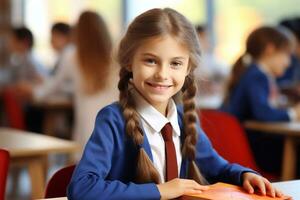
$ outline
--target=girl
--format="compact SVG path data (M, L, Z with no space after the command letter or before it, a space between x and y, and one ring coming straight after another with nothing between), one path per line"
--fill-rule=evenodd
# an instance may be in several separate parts
M176 198L188 193L199 193L209 188L203 184L224 181L244 186L247 191L253 193L256 187L265 195L280 196L279 192L274 189L268 181L251 170L235 164L230 164L215 152L206 136L201 129L196 116L194 98L196 91L193 74L195 67L199 64L200 50L198 39L193 27L186 18L174 10L168 8L164 9L152 9L140 15L132 22L120 44L118 54L118 60L121 66L119 83L120 97L119 102L109 105L100 111L97 117L93 133L87 144L82 158L75 170L68 189L68 199L80 199L171 199ZM183 108L174 103L173 97L182 93Z
M284 109L278 108L279 104L278 99L278 93L276 85L275 78L281 76L289 64L290 52L289 40L285 35L274 28L270 27L262 27L253 31L249 36L246 43L246 51L244 55L236 61L233 67L227 89L227 93L223 107L224 110L229 112L236 116L241 121L247 120L272 121L286 121L299 119L300 114L300 108L299 106L289 109Z

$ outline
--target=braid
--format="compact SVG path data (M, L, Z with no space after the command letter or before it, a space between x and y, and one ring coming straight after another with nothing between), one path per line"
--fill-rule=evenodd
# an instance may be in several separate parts
M197 89L195 82L195 80L193 75L191 72L186 78L184 85L182 89L183 95L182 100L183 98L183 102L184 116L183 115L184 128L185 138L182 151L183 157L184 157L189 160L188 177L196 181L201 184L207 184L207 182L201 173L195 162L196 155L196 151L197 135L196 124L197 120L196 107L194 99Z
M143 133L140 127L138 114L135 109L135 104L132 96L129 90L129 81L133 74L125 68L121 68L119 76L120 76L120 80L118 86L120 93L119 100L120 98L120 103L123 109L123 113L126 123L125 127L127 135L132 139L139 149L137 161L136 178L136 183L144 183L151 182L160 183L160 177L157 171L153 165L146 152L141 146L143 143L144 138Z

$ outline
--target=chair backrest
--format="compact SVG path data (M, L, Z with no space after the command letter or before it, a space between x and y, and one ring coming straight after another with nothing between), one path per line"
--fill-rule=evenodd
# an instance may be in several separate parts
M24 112L21 105L20 101L18 100L14 91L8 88L5 88L2 93L3 97L3 101L5 114L8 121L9 126L13 128L25 130L26 126L25 123L25 119Z
M70 165L72 166L65 167L59 170L52 176L47 185L45 194L45 198L53 198L62 197L66 196L67 192L67 187L71 179L73 172L75 168L75 165Z
M5 192L7 176L8 172L9 162L9 155L8 151L4 150L5 149L0 149L0 200L4 200L5 198Z
M248 139L244 130L241 126L238 120L233 116L227 113L215 110L207 110L198 110L199 119L200 119L201 126L211 141L213 146L217 151L220 155L230 162L234 162L253 169L258 170Z

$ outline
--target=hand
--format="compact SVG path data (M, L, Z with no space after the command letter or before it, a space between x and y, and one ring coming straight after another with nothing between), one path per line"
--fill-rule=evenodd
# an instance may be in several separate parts
M159 191L161 195L161 199L173 199L181 196L187 194L197 194L201 193L206 190L209 189L209 186L204 186L199 184L193 180L185 179L181 179L177 178L162 184L158 184L157 186Z
M273 197L283 197L283 196L282 192L281 192L272 186L272 184L265 178L254 173L250 172L247 172L243 174L243 186L246 191L251 194L252 194L255 192L255 188L256 190L257 188L262 195L267 195Z

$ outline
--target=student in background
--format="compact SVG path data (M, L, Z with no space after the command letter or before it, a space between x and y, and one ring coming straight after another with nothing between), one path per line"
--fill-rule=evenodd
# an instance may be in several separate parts
M242 122L246 120L254 120L266 122L287 121L300 120L300 105L289 108L284 108L280 107L280 100L275 78L282 75L290 63L290 46L288 38L276 28L270 27L260 27L252 32L247 39L246 44L246 51L236 62L233 66L227 89L227 94L226 94L222 109L234 115ZM268 171L278 171L281 164L282 144L282 138L273 136L265 135L261 133L255 134L248 134L252 146L258 162L262 168Z
M86 11L81 14L75 28L74 44L76 48L67 52L62 63L66 64L60 66L55 75L45 82L45 84L38 87L33 88L25 86L21 89L23 92L32 95L35 100L40 101L55 95L62 90L61 85L65 80L71 80L73 87L71 91L74 96L74 107L75 115L73 131L73 139L84 146L92 131L97 111L105 105L116 100L118 96L117 83L118 72L111 59L112 47L112 43L106 24L100 15L94 12Z
M53 76L56 72L60 65L64 65L64 63L61 63L63 59L64 56L70 48L73 48L73 45L71 43L71 29L70 25L67 24L62 22L58 22L54 24L53 25L51 29L51 44L53 48L57 54L57 60L51 73Z
M32 32L28 28L24 27L18 27L16 28L12 28L9 38L10 61L9 66L10 79L12 84L16 84L19 82L28 82L34 84L40 83L43 79L43 77L47 74L44 67L41 64L35 57L33 54L34 38Z
M201 66L195 70L195 76L198 89L196 97L196 103L198 107L204 106L205 107L211 107L218 108L222 102L223 95L224 91L224 84L228 77L229 73L228 67L217 58L214 53L212 45L210 41L209 34L205 26L203 25L197 25L196 28L197 34L199 39L202 52L201 53Z
M120 97L118 102L108 105L100 111L97 117L94 130L85 148L83 156L75 170L68 189L68 199L82 199L173 199L188 193L199 193L209 188L203 184L223 181L243 186L248 192L253 193L255 188L271 196L282 196L268 181L251 170L236 164L230 164L216 153L199 125L196 112L194 99L196 91L193 73L200 61L200 47L194 27L184 16L172 9L152 9L138 16L130 25L120 44L118 54L118 61L121 67L119 85ZM176 105L173 99L174 95L179 95L182 91L183 108Z

